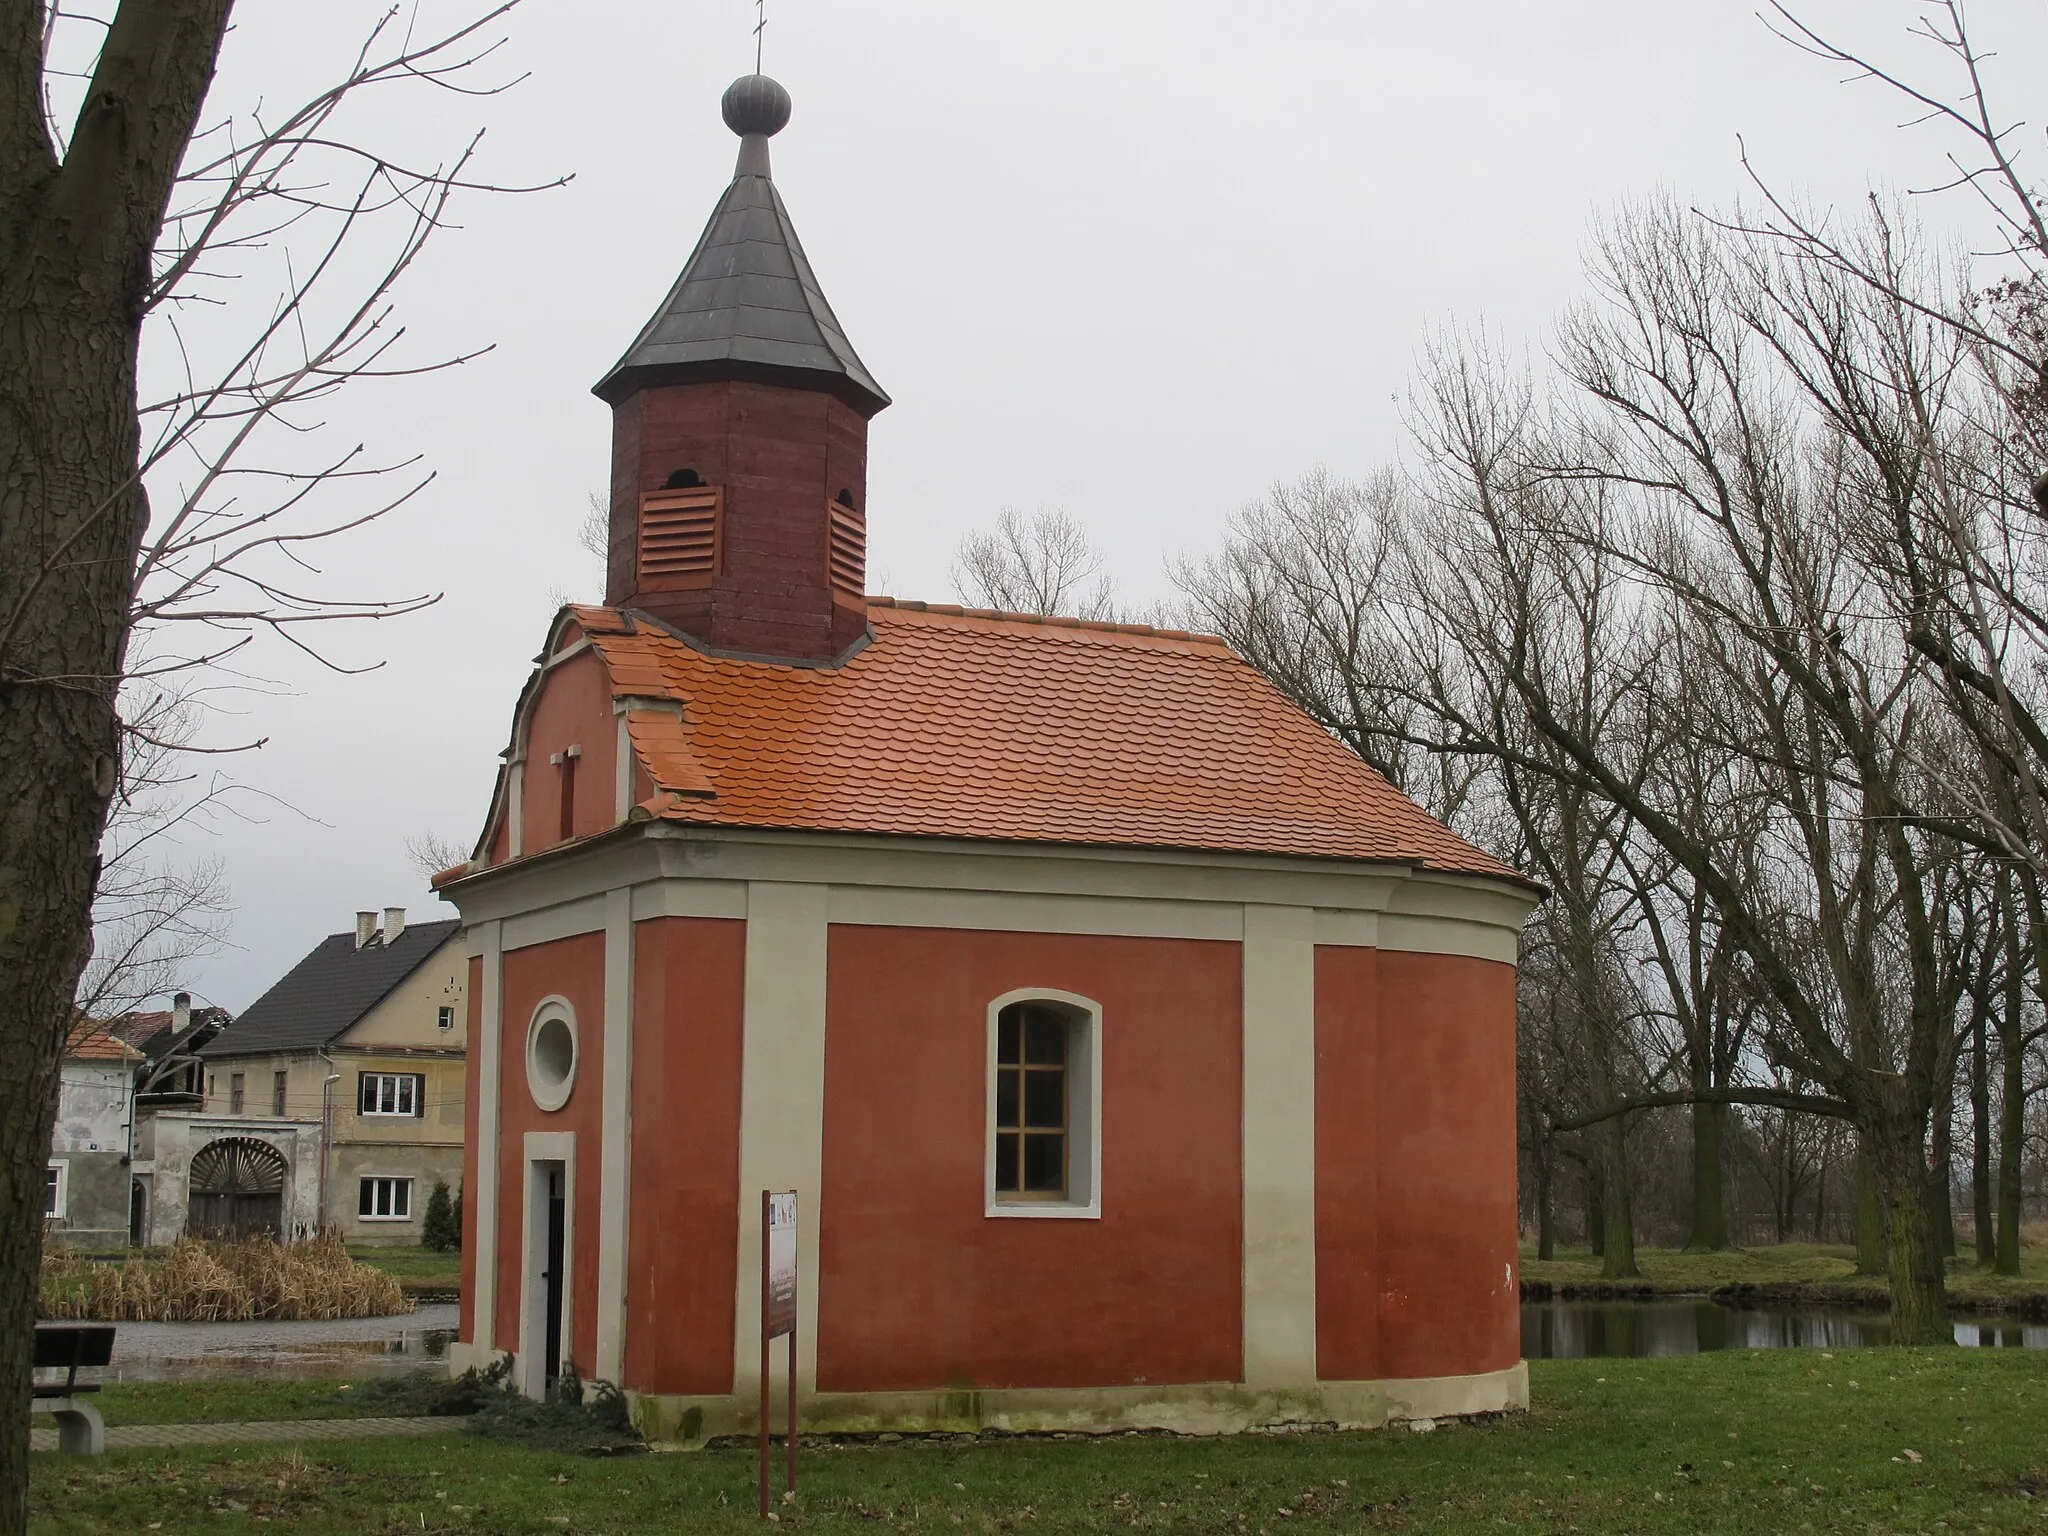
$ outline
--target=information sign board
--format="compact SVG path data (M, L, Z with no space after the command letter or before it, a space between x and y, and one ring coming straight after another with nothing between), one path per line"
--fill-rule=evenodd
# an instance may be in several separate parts
M772 1339L794 1331L797 1326L798 1217L796 1192L770 1193L767 1203L768 1256L766 1337Z

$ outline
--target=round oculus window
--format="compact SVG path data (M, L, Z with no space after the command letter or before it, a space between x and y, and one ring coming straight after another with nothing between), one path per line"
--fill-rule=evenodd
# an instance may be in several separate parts
M530 1090L535 1103L545 1111L560 1110L567 1101L574 1084L578 1058L574 1013L565 1000L551 997L538 1007L529 1028L527 1044L527 1070Z

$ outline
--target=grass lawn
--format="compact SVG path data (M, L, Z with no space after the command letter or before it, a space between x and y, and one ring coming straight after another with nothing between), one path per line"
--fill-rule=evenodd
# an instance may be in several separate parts
M346 1383L327 1380L281 1381L245 1380L207 1380L180 1382L109 1382L93 1397L108 1425L143 1425L341 1418L419 1413L418 1392L406 1378L387 1381ZM34 1423L47 1428L52 1421L41 1417Z
M372 1246L358 1245L349 1247L348 1252L352 1258L385 1271L399 1280L402 1289L410 1296L452 1294L460 1288L461 1256L459 1251L436 1252L417 1246Z
M1666 1249L1638 1248L1641 1281L1602 1282L1599 1260L1583 1249L1560 1249L1553 1261L1536 1260L1533 1245L1522 1250L1522 1279L1559 1286L1614 1284L1664 1294L1707 1292L1730 1285L1812 1287L1816 1302L1882 1302L1889 1289L1882 1277L1857 1277L1852 1248L1790 1243L1706 1254ZM2000 1277L1979 1269L1973 1255L1954 1258L1947 1263L1950 1298L1987 1309L2048 1293L2048 1244L2023 1244L2019 1277Z
M1194 1440L1146 1437L866 1443L808 1450L800 1498L782 1507L783 1525L820 1531L1267 1533L1287 1531L1801 1532L2048 1531L2048 1356L2038 1351L1747 1351L1680 1358L1533 1363L1534 1410L1527 1416L1413 1432ZM430 1442L369 1441L291 1449L111 1454L99 1462L45 1455L32 1458L32 1533L326 1532L737 1532L756 1528L749 1450L599 1460L460 1435Z

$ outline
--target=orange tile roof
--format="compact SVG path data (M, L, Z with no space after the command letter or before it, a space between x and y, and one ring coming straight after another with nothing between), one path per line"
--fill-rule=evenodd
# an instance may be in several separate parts
M1432 818L1313 722L1219 639L1167 630L1015 615L870 598L873 640L839 667L806 667L709 655L635 614L584 606L568 612L607 664L636 754L659 790L641 814L693 825L1188 849L1404 862L1531 883Z
M121 1062L140 1061L143 1054L113 1035L108 1021L80 1018L74 1023L63 1052L64 1059Z

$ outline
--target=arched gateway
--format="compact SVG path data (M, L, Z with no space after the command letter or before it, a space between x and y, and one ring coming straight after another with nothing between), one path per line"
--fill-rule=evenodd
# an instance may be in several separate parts
M190 1165L188 1235L236 1240L265 1236L281 1238L283 1193L289 1170L284 1156L271 1144L254 1138L230 1137L211 1142L195 1154Z

